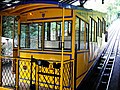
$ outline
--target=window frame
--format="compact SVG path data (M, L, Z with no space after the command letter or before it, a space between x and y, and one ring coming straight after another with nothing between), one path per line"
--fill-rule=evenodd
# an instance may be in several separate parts
M98 35L97 24L96 20L91 17L90 17L90 33L91 33L91 39L90 39L91 42L97 42L97 35ZM92 27L94 27L94 32L93 32L93 30L92 30L93 28ZM93 35L94 35L94 38L93 38ZM92 21L94 21L93 23ZM92 26L92 25L94 25ZM94 34L93 34L94 33Z
M26 46L26 30L25 30L25 46L24 47L21 47L21 33L22 33L21 27L22 25L27 25L27 27L30 30L30 24L38 24L38 29L37 32L38 32L38 34L37 33L38 45L37 45L38 47L36 49L38 49L41 50L42 47L42 44L41 44L41 47L39 47L39 45L40 43L39 43L39 40L40 38L39 38L39 25L40 23L39 22L37 23L36 21L35 23L20 23L20 48L22 48L22 49L31 49L31 50L34 50L34 49L30 48L30 45L29 45L29 47ZM42 33L42 29L41 29L41 33ZM30 39L30 36L29 36L29 39ZM41 39L42 39L42 36L41 36ZM30 31L29 34L30 34ZM29 44L31 44L29 43ZM41 42L42 43L42 42Z
M60 51L62 50L62 45L61 47L62 43L62 29L61 31L62 27L62 21L61 20L59 21L52 21L48 22L50 21L44 22L35 22L32 24L38 24L38 47L37 49L47 51L45 50L49 51L47 50L53 51L57 51L55 50ZM56 22L56 30L58 28L57 24L58 25L57 23L61 22L60 23L60 27L59 25L60 29L60 35L59 36L61 37L61 41L59 37L59 40L56 41L60 41L59 44L60 48L45 48L45 23L50 23L51 25L52 22ZM73 21L71 20L65 20L65 22L68 21L68 29L69 31L70 29L70 33L68 30L68 36L70 36L71 40L70 38L70 45L71 43L70 48L65 48L65 41L66 41L68 40L64 40L64 50L67 51L72 51L72 25ZM31 28L28 26L32 23L20 23L20 48L22 49L28 49L32 50L30 49L35 50L29 47L27 48L26 45L26 29L25 32L25 43L24 47L22 46L21 48L21 31L22 33L21 26L23 25L27 25L28 28ZM40 42L39 41L40 40L39 35L39 26L41 26L41 47L39 47ZM66 37L65 35L64 37ZM43 25L40 25L41 24Z
M102 30L104 34L106 30L106 22L104 18L102 18L102 23L103 21L102 28L104 30Z
M45 45L45 34L44 37L44 45L43 49L44 51L49 50L55 51L53 50L61 51L62 49L62 45L61 47L62 43L62 30L59 31L61 31L60 35L61 34L60 38L61 36L61 40L59 40L59 48L46 48ZM70 50L69 48L65 48L65 38L64 41L64 50L67 51L72 51L72 22L73 24L72 20L65 20L64 24L66 21L71 22L71 37L70 35L71 39L70 41L71 45ZM62 29L62 25L62 21L49 21L51 22L49 23L56 22L56 30L57 28L57 23L61 22L59 23L61 23L60 25L60 29ZM49 22L44 22L44 24L47 23ZM44 30L44 35L45 33L45 29ZM65 35L64 38L66 37ZM45 24L44 27L45 28ZM65 28L65 26L63 27ZM56 41L58 41L57 39ZM68 22L68 24L69 24L69 23ZM50 26L50 28L51 28L51 27ZM69 30L69 27L68 28ZM64 29L64 30L65 30L66 29ZM50 41L51 41L51 40L50 39Z
M78 21L79 21L79 26L78 27L79 27L78 33L79 32L77 43L78 42L78 46L77 46L78 47L77 50L89 50L89 23L77 16L75 17L79 19ZM84 36L84 46L83 49L81 49L81 38L80 37L81 36L81 28L83 27L81 26L81 22L84 22L84 35L83 36ZM86 31L87 29L85 29L88 24L88 31L86 35ZM88 40L88 46L86 46L87 39ZM75 35L76 35L76 28L75 28ZM76 41L76 36L75 36L75 41ZM86 47L88 48L86 49ZM88 37L87 36L88 35ZM78 22L77 22L78 23ZM75 24L76 25L76 24ZM88 38L88 39L87 38Z
M102 22L100 18L98 16L98 36L101 37L102 37Z

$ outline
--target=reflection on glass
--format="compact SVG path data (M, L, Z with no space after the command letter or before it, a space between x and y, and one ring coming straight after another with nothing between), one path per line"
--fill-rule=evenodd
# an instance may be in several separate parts
M85 28L85 22L81 20L81 24L80 33L80 49L84 49L84 43L85 35L84 37L85 32L84 34Z
M39 23L38 30L39 28L38 33L39 31L39 38L38 36L39 40L38 45L40 49L41 47L41 43L42 37L41 32L42 34L42 26L43 28L42 23Z
M23 24L22 23L21 28L20 41L20 47L25 47L25 41L26 35L27 25Z
M29 33L30 37L30 49L38 49L38 24L30 24L29 27L29 32L30 34Z
M76 36L75 40L76 39L77 48L78 50L80 46L79 43L79 33L80 35L79 30L80 30L79 27L80 24L79 19L80 18L76 17L76 23L75 28L76 32Z

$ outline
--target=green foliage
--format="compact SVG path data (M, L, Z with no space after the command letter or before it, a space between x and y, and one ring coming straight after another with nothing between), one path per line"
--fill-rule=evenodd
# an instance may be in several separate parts
M14 16L3 16L3 18L2 21L3 23L2 23L3 25L2 25L2 35L3 37L7 37L7 38L13 38L13 33L15 29L15 33L17 31L17 23L15 23L15 25L14 25L14 19L15 17ZM14 27L15 26L15 27Z
M120 13L120 0L115 0L115 2L114 3L110 3L108 6L107 10L108 18L108 23L110 23L118 17L117 15L119 11Z

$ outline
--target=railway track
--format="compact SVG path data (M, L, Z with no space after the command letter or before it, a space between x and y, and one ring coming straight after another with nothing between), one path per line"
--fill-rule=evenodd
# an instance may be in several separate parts
M98 81L98 83L96 89L97 90L108 90L109 85L111 77L113 70L115 59L117 54L118 44L119 40L118 42L119 38L118 40L119 36L118 34L117 39L114 40L113 38L114 43L110 45L107 51L101 58L97 68L98 68L98 69L101 73L100 77Z
M120 35L119 34L119 28L114 27L114 29L111 33L110 37L109 38L108 44L105 49L104 49L102 54L101 54L100 58L94 67L89 75L89 77L84 80L81 84L78 90L80 89L81 90L107 90L109 89L109 85L111 78L114 66L114 64L116 57L119 44Z

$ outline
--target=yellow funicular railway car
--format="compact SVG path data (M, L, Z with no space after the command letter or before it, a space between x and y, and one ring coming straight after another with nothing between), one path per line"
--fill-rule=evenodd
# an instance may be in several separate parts
M12 60L13 71L15 75L16 79L14 80L16 81L15 86L16 90L20 89L21 90L29 90L29 88L33 88L30 90L35 90L33 89L39 90L73 90L77 89L78 86L87 73L88 71L95 61L95 59L102 49L103 46L105 41L104 39L105 35L104 34L106 25L105 18L105 14L103 13L87 9L80 7L74 6L67 4L59 2L52 1L46 0L39 0L31 1L24 1L23 3L14 5L4 9L0 11L1 19L0 26L1 24L1 36L2 34L2 22L3 16L15 16L15 21L16 19L18 29L17 32L13 30L14 34L15 33L13 37L17 37L17 43L16 47L14 47L13 52L13 62ZM14 46L15 43L14 41L13 46Z

